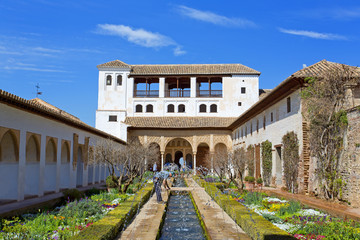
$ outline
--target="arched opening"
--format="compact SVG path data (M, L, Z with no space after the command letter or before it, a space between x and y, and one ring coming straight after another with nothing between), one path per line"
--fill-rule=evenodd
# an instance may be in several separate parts
M193 162L193 158L192 154L187 154L186 157L186 166L191 169L192 169Z
M165 163L165 164L173 162L172 161L172 156L170 153L166 154Z
M83 186L83 159L82 148L80 147L78 148L77 161L77 177L76 186L79 187Z
M135 112L139 112L137 113L143 112L143 108L142 105L138 104L137 106L136 104L135 111Z
M174 106L173 104L169 104L167 107L167 112L169 113L173 113L175 111Z
M108 86L112 84L112 76L111 75L107 75L106 80L106 85L108 85Z
M69 180L70 178L70 149L69 144L68 142L64 142L62 143L61 152L61 158L60 177L60 188L66 189L64 188L69 188L70 184Z
M16 191L18 183L18 147L16 137L11 130L8 130L2 137L0 140L0 195L0 199L9 199L9 200L17 198L17 191Z
M180 170L180 166L181 167L179 162L180 158L183 158L183 154L182 151L176 151L175 154L175 158L174 163L178 165L178 166Z
M219 173L225 174L226 167L227 167L229 163L228 158L228 153L226 145L222 143L217 143L215 146L214 151L215 149L213 160L213 166L214 170L217 174L221 174ZM221 172L220 170L221 168Z
M51 138L47 143L46 146L45 164L44 183L44 190L47 191L55 191L56 189L56 170L57 152L56 145L54 139Z
M199 107L199 112L206 112L207 111L206 108L207 108L205 104L201 104Z
M158 143L152 142L154 143L150 143L148 148L149 150L149 154L147 161L147 169L152 169L153 171L154 163L156 163L156 169L157 171L161 170L161 159L160 146Z
M121 86L122 84L122 75L118 75L117 78L117 86Z
M180 113L184 113L185 111L185 105L184 104L180 104L179 106L178 104L178 112Z
M38 195L39 193L39 186L40 164L40 144L38 139L35 135L31 135L28 139L27 141L26 148L26 161L25 182L25 191L24 189L25 198L29 196Z
M197 148L196 163L196 167L203 167L208 169L209 171L211 167L210 159L208 158L210 157L209 152L209 147L207 143L200 143Z
M216 104L212 104L210 107L210 112L216 113L217 111L217 105Z
M186 140L182 138L175 138L168 142L165 149L166 163L169 162L177 164L180 167L179 161L181 156L182 157L183 157L185 162L185 157L187 153L192 153L193 151L191 144Z
M146 106L146 112L148 112L152 113L153 111L153 105L149 104Z

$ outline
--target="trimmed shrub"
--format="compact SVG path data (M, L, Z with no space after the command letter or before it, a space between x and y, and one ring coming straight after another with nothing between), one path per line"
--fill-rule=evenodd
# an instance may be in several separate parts
M270 182L272 170L272 143L269 141L267 140L261 143L262 155L262 165L263 173L262 175L264 179L265 185L268 186L270 185Z

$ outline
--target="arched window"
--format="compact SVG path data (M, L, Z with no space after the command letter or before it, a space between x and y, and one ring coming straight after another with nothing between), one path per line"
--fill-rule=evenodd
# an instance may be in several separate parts
M143 108L142 105L138 104L137 106L136 104L135 112L143 112Z
M117 86L121 86L122 84L122 75L118 75L117 78Z
M210 107L210 112L215 112L216 114L217 110L217 105L216 104L212 104Z
M45 162L48 163L56 163L57 159L55 158L57 157L56 150L56 146L53 140L54 139L50 139L47 144L46 147L46 155Z
M179 106L178 104L178 112L182 113L185 112L185 105L184 104L180 104Z
M153 105L150 104L146 106L146 112L153 112Z
M107 75L106 80L106 85L111 85L112 83L112 76L111 75Z
M199 107L199 112L206 112L206 105L205 104L201 104Z
M39 162L40 160L40 151L39 144L37 140L33 134L28 140L27 142L26 151L26 162Z
M16 141L16 138L13 133L9 130L3 136L0 142L0 162L17 162L18 160L18 149Z
M69 163L70 161L70 153L69 146L67 142L65 142L62 144L61 155L61 163L66 164L64 163Z
M176 110L174 110L174 105L173 104L169 104L167 107L167 112L172 113Z

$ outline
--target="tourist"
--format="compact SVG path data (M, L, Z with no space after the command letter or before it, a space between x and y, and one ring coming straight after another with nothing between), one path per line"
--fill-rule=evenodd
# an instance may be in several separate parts
M153 171L154 173L157 172L157 166L156 161L153 166Z
M180 171L184 172L185 170L185 165L183 157L180 157L179 161L180 165Z
M162 201L161 190L161 185L163 184L165 188L165 189L170 190L170 187L168 186L167 179L170 177L172 177L172 173L167 171L162 171L158 172L154 175L153 180L155 186L155 190L157 198L157 202L160 203L165 203Z

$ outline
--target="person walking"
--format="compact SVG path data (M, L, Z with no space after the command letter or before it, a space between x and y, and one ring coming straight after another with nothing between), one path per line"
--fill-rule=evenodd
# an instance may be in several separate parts
M157 202L160 203L164 203L162 199L161 192L161 185L163 184L165 188L165 189L170 190L170 187L168 186L167 179L171 177L172 177L172 173L167 171L162 171L158 172L154 175L153 180L155 186L155 190L157 198Z
M153 171L154 173L157 172L157 163L155 162L153 166Z
M185 163L183 157L180 157L179 161L180 167L181 176L183 173L184 171L185 173Z

